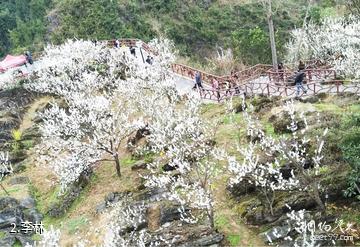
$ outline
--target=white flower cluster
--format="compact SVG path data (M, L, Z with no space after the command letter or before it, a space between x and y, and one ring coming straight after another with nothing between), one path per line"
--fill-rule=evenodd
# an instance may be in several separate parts
M138 129L144 127L147 118L151 118L155 108L165 109L168 101L176 101L178 98L174 83L167 68L174 58L172 54L169 41L156 41L152 42L157 50L164 52L155 59L159 61L152 66L145 65L139 60L122 52L121 49L115 49L85 41L69 41L60 46L52 46L48 47L32 75L33 82L26 85L27 88L37 92L52 94L65 100L62 104L54 103L41 114L43 121L41 128L44 140L38 149L42 163L49 164L60 179L63 191L70 184L77 180L82 172L104 160L113 161L116 165L117 174L121 176L120 165L119 148L124 139Z
M288 60L293 62L293 60L299 53L299 58L303 60L312 59L319 59L329 62L334 68L337 71L345 76L353 78L360 78L360 63L358 58L360 55L360 49L358 45L360 41L360 18L357 16L347 16L349 17L328 18L324 19L321 26L316 25L311 23L305 27L305 30L299 29L292 31L292 40L287 44L288 52Z
M216 174L216 165L214 161L219 158L219 152L211 145L209 132L208 128L201 119L199 113L199 107L200 103L198 99L190 97L182 107L170 101L165 110L163 106L153 110L152 118L148 127L151 134L147 137L152 152L154 152L162 154L162 161L157 160L148 166L152 172L151 176L146 176L146 186L166 189L169 192L163 195L168 199L176 202L183 206L203 210L207 215L211 223L213 220L213 210L214 202L212 197L211 186L213 176ZM183 215L183 220L190 222L194 222L197 220L191 214ZM175 170L177 175L170 171L161 171L164 162Z
M52 227L51 225L49 230L44 229L44 231L41 235L41 240L37 242L34 243L34 245L26 244L25 247L60 247L59 240L60 242L60 237L61 233L59 229L54 229L53 225Z
M3 179L7 176L13 173L13 168L11 163L9 160L9 153L7 152L0 152L0 185L1 187L5 192L7 195L8 193L5 188L2 184Z
M291 120L288 128L292 133L291 138L282 137L277 139L265 134L259 122L253 119L245 108L243 115L247 125L247 132L251 140L247 148L238 148L243 158L242 163L240 163L233 157L228 157L228 169L233 175L230 179L230 185L238 184L244 180L249 183L254 184L256 187L264 196L272 214L272 207L275 197L275 191L286 191L295 189L307 191L312 198L314 198L320 207L324 207L319 194L320 185L314 176L318 171L320 167L322 158L322 151L324 143L324 138L327 132L326 128L321 137L316 137L317 141L317 147L313 155L309 152L308 145L310 141L305 135L300 139L298 133L304 134L308 128L306 119L303 114L300 114L305 126L300 132L293 101L288 101L285 105L285 109ZM259 153L264 157L269 157L271 161L259 162ZM306 169L306 163L312 160L315 166L310 169ZM286 164L287 176L285 179L283 175L284 170L282 170ZM243 109L245 105L243 102Z

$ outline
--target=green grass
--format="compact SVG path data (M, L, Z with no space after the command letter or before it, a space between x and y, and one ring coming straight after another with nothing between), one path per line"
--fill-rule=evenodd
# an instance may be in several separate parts
M3 239L6 235L6 233L1 231L0 232L0 239Z
M316 108L317 109L320 111L333 112L333 113L342 114L344 110L340 107L337 105L329 103L321 103L317 104L313 104Z
M81 228L87 225L88 223L88 219L85 217L81 216L74 219L69 220L66 225L67 229L69 233L70 234L74 234Z
M14 242L13 247L22 247L22 245L20 241L16 239L15 244Z
M225 217L227 216L221 215L219 215L215 217L215 226L218 228L222 228L229 224L229 220Z
M131 166L136 163L137 160L134 159L130 157L125 157L127 158L122 159L120 162L122 166Z
M16 187L15 188L7 189L7 192L11 195L13 193L19 192L20 190L20 188ZM7 196L7 195L4 190L0 188L0 197L3 196Z
M240 114L235 114L231 116L228 114L226 115L225 115L222 122L227 125L230 124L241 124L242 122L242 115Z
M354 104L350 106L349 106L347 110L350 112L360 112L360 104Z
M228 235L226 238L230 245L231 246L240 246L241 236L239 235Z

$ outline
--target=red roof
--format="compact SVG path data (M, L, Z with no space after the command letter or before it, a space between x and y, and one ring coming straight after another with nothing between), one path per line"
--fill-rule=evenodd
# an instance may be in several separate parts
M7 55L4 60L0 62L0 72L4 72L6 70L10 68L21 66L25 64L26 62L26 58L24 55L16 56Z

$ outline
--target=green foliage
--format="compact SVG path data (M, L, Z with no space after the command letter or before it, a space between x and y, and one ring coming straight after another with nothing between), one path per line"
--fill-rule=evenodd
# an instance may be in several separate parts
M14 141L21 141L22 137L22 132L20 130L16 130L16 129L12 131L12 137Z
M69 234L74 234L82 227L86 226L88 223L88 219L85 217L81 216L74 219L69 220L67 223L67 227Z
M51 4L51 0L5 0L1 2L0 11L0 33L2 34L0 38L0 57L4 55L11 50L16 53L21 53L27 50L38 50L42 49L46 31L46 25L45 18L47 9Z
M350 197L356 195L360 200L360 113L357 113L347 116L343 124L342 129L347 130L344 133L343 140L340 145L341 151L342 149L344 159L349 163L352 169L348 176L348 182L349 188L345 191L345 195Z
M58 2L57 7L61 24L55 31L52 36L53 41L58 43L69 38L96 39L100 40L104 39L123 38L139 38L148 41L155 35L145 18L140 7L141 5L136 3L136 1L128 1L122 5L117 1L80 0L64 0Z
M236 31L232 33L232 41L235 48L235 55L239 56L245 61L250 64L263 63L271 63L271 51L269 48L269 37L267 33L258 26L254 28L247 30L242 30Z
M229 222L226 216L224 215L219 215L215 217L215 226L218 228L222 228L229 224Z
M229 241L231 247L232 246L239 246L241 240L241 236L239 235L230 235L225 238Z
M12 153L17 156L22 156L24 152L22 142L22 132L19 130L12 130L11 134L13 139L11 145Z

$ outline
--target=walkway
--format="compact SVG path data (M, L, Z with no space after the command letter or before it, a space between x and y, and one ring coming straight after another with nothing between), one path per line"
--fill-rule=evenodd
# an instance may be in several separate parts
M185 65L179 64L172 64L172 70L174 75L176 86L181 95L191 92L194 84L194 76L196 72L200 72L203 80L204 90L199 90L199 97L207 100L220 102L227 98L246 94L249 96L260 95L271 96L294 97L296 94L296 88L293 86L288 86L276 85L275 83L279 78L287 76L292 73L290 69L282 73L272 71L270 65L260 64L248 68L242 71L239 71L231 76L219 76L195 69ZM304 86L307 88L307 95L313 95L321 93L333 94L346 93L352 93L360 95L360 83L356 82L349 82L336 80L336 71L326 68L319 69L316 67L306 70L306 76L309 83ZM139 62L143 62L140 51L141 48L145 60L149 53L156 58L156 51L152 50L145 42L135 39L120 39L120 44L136 47L137 58ZM221 89L215 90L209 85L214 78L223 86L226 81L233 79L234 75L236 76L236 84L230 89ZM331 83L327 84L321 83L321 80L330 78ZM105 41L109 46L113 46L114 40ZM6 73L0 76L0 87L2 78L7 77ZM34 65L36 68L36 61Z

